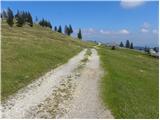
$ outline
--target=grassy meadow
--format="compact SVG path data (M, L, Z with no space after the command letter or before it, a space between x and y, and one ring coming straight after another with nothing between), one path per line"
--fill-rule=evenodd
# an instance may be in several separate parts
M1 87L2 101L10 95L14 93L21 88L25 86L34 80L48 71L68 61L68 59L72 57L81 51L83 48L92 46L91 45L91 43L83 42L77 39L72 39L74 38L58 33L59 32L54 32L47 28L43 28L37 25L34 25L33 28L29 27L30 26L18 27L15 26L11 28L4 22L1 27L2 29L1 34L2 38L1 42L2 46L1 48L2 54L2 68L1 72L2 76L1 81Z
M101 83L101 90L102 94L101 95L104 102L108 107L111 111L115 118L158 118L159 116L159 107L158 109L159 103L158 95L159 87L158 69L159 62L158 64L158 59L154 58L142 53L127 49L121 49L111 50L110 48L104 47L100 47L98 50L100 57L102 61L101 63L105 71L105 75L104 76Z

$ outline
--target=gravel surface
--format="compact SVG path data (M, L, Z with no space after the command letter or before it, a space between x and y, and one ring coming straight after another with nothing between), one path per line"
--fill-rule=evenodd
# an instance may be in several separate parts
M18 91L15 95L11 96L6 102L2 104L2 117L5 118L113 118L109 110L108 110L102 105L101 100L99 96L99 81L103 72L100 67L99 58L95 49L91 49L92 55L87 55L86 49L85 49L73 58L69 60L69 62L49 72L32 83L24 88Z
M89 60L86 65L84 69L82 70L81 75L78 80L79 82L77 85L77 86L74 93L73 98L69 107L68 113L67 113L62 117L60 118L69 118L67 119L74 118L83 118L90 119L90 118L94 119L103 118L103 119L108 118L112 119L113 117L110 112L110 111L105 108L104 107L101 102L99 94L99 81L103 72L101 68L100 69L99 56L97 55L97 51L94 49L92 49L92 54L89 58Z

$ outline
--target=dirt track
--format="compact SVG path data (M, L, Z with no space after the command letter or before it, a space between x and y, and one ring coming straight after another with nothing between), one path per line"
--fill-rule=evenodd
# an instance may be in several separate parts
M105 109L100 100L99 95L99 81L102 74L102 70L101 70L99 62L99 58L96 50L92 48L91 52L92 54L90 56L86 54L86 50L84 50L73 58L69 60L69 62L49 72L45 75L36 80L31 84L22 89L17 93L9 98L6 103L2 105L2 117L5 118L113 118L109 110Z

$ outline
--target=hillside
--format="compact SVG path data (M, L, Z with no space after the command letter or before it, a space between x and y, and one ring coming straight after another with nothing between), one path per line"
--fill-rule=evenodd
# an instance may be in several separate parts
M81 71L78 75L81 82L77 88L77 95L81 90L80 98L74 99L75 103L71 103L79 106L79 102L84 105L78 108L82 109L90 103L90 99L97 101L98 97L96 95L99 90L97 89L100 88L101 89L100 93L104 103L109 110L111 110L111 114L107 112L105 118L113 118L113 116L116 118L158 118L158 59L137 51L128 49L122 49L118 48L115 50L111 50L111 48L102 45L95 47L100 55L101 65L104 70L104 74L99 88L97 84L100 77L101 72L100 72L98 55L95 50L90 51L89 48L86 53L90 57L86 59L82 57L77 58L69 64L69 68L65 68L67 72L73 67ZM57 32L53 32L51 29L42 27L38 25L34 25L33 27L26 26L22 27L17 27L15 26L11 28L5 23L2 23L2 73L1 90L3 102L9 95L16 93L19 89L24 87L28 85L36 79L43 75L52 69L56 68L61 65L67 62L71 58L77 54L85 48L93 47L93 43L85 42L68 36ZM58 103L54 103L52 110L52 112L59 109L57 104L62 100L66 99L62 96L59 98L57 98ZM76 116L75 111L81 119L81 114L72 108L70 111L71 116ZM71 94L67 92L71 89L67 88L66 90L56 91L62 94ZM31 93L24 93L19 95L28 94L36 98L38 97L31 90ZM88 62L86 65L77 67L79 62ZM90 107L84 108L87 110L92 109L96 109L97 106L91 105ZM100 111L104 108L97 103L91 102L101 107L96 110ZM74 73L73 81L77 79L77 73ZM91 115L91 113L84 111L83 115ZM38 87L44 86L45 82L42 83ZM15 98L20 101L23 97ZM38 95L42 94L42 90L40 90ZM51 81L49 79L43 78L47 81ZM86 105L82 102L86 100ZM29 98L24 97L25 101ZM13 114L16 108L12 110ZM77 64L75 64L76 60L78 60ZM91 66L87 69L87 65ZM69 74L73 74L70 70ZM47 109L45 105L43 109ZM54 116L59 115L54 113ZM66 81L69 80L67 76ZM43 92L47 94L46 90ZM82 93L82 87L84 91ZM69 84L67 82L66 86ZM90 97L87 99L88 95ZM61 80L61 77L58 79ZM19 105L19 102L16 103ZM93 116L95 113L92 113ZM34 88L36 92L36 88ZM78 100L82 100L81 102Z
M159 113L158 102L159 101L158 96L159 87L158 84L158 64L159 66L158 59L157 59L146 54L132 50L126 49L121 49L111 50L111 48L107 47L100 47L99 52L100 57L102 61L102 65L105 71L105 74L102 80L101 86L102 94L101 94L104 102L108 107L111 111L115 118L144 118L142 119L158 118Z
M43 28L37 25L35 25L32 27L27 26L21 27L17 27L15 26L11 28L5 23L2 23L2 34L1 32L2 40L1 42L2 46L2 73L1 71L2 77L1 85L2 91L1 90L2 96L2 100L3 100L10 95L14 93L21 88L32 82L32 81L45 73L50 70L68 61L68 59L72 57L78 53L84 48L90 46L90 43L80 41L80 40L55 32L52 31L48 28Z

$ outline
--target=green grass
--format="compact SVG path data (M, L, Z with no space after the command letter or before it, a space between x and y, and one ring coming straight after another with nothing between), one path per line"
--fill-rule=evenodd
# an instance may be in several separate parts
M74 39L68 36L55 32L54 32L47 28L43 28L37 25L36 25L32 28L28 26L20 27L18 27L14 26L13 28L9 28L7 24L6 23L2 23L2 42L1 40L2 48L2 69L1 73L2 79L1 84L2 91L1 89L2 98L0 99L4 100L10 95L15 93L16 91L25 86L35 79L42 75L48 71L68 61L68 59L72 57L82 50L83 48L92 46L92 43L83 42L77 39Z
M101 85L102 94L102 98L105 104L111 111L115 118L158 118L159 116L159 101L158 94L159 88L158 83L159 85L158 78L158 69L159 62L158 64L158 59L151 57L142 53L131 50L125 49L121 49L111 50L110 48L102 47L98 49L102 63L102 65L105 71L105 74L102 80Z

